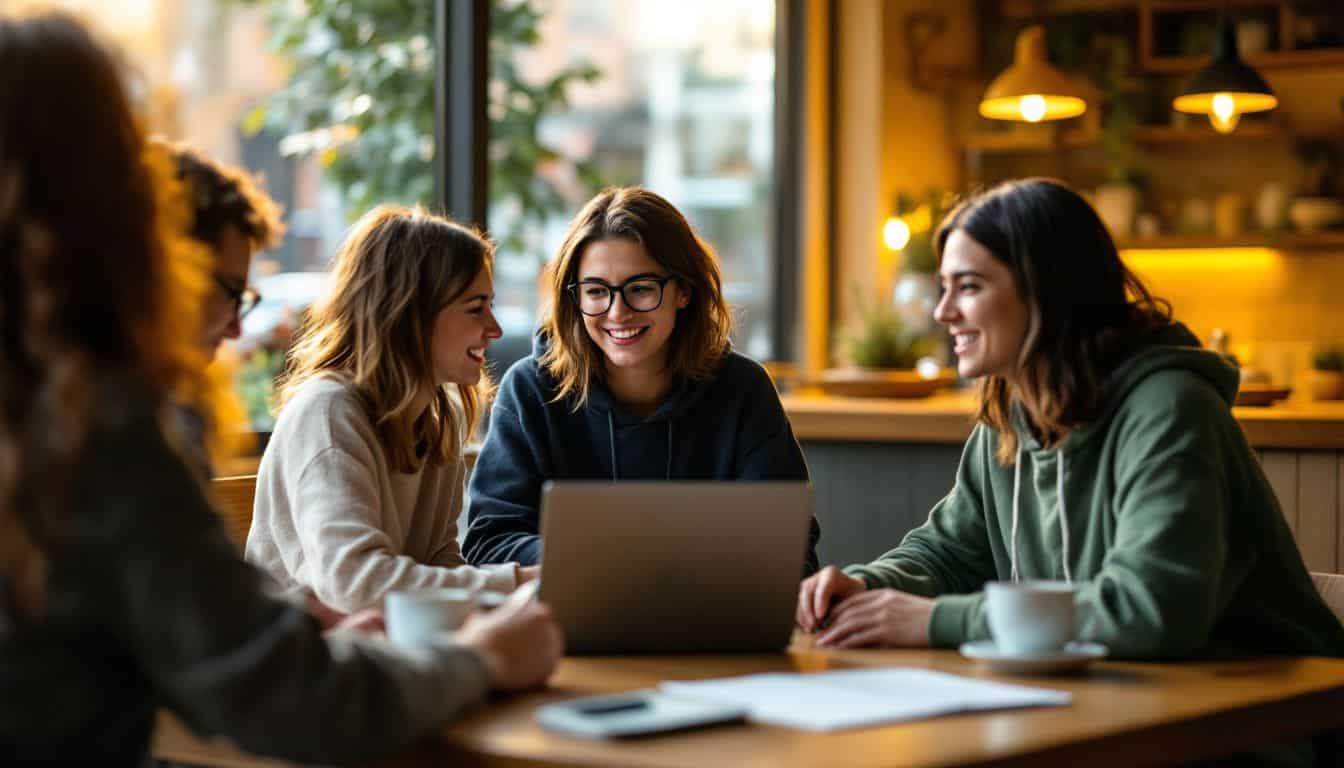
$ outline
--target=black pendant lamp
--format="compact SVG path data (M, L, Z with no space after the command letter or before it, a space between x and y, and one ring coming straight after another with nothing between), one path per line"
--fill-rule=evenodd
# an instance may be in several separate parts
M1174 99L1173 108L1183 113L1207 114L1212 125L1220 133L1229 133L1233 131L1243 113L1273 110L1278 103L1273 91L1260 74L1242 61L1237 51L1234 31L1225 2L1214 48L1212 61L1189 81L1181 95Z

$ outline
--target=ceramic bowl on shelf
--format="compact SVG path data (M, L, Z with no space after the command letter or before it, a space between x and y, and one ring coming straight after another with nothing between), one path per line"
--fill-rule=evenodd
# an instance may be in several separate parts
M914 398L925 397L940 389L948 387L956 381L956 373L950 369L940 369L935 375L930 376L913 369L875 369L855 367L826 369L817 383L827 395L847 397L871 397Z
M1242 383L1239 388L1234 405L1239 406L1267 406L1279 400L1287 398L1291 393L1293 389L1266 383Z
M1318 232L1344 223L1344 200L1330 197L1297 197L1291 204L1288 211L1288 217L1298 231L1309 234Z

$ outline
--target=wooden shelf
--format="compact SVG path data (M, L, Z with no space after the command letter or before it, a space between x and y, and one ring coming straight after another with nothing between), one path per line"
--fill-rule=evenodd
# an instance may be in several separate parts
M1264 141L1291 138L1290 134L1277 125L1270 123L1247 122L1241 125L1231 134L1220 134L1213 130L1201 116L1191 114L1189 126L1183 128L1166 125L1146 125L1135 127L1134 136L1135 143L1152 146L1197 143L1221 143L1241 141ZM1052 152L1064 149L1083 149L1101 146L1101 135L1094 133L1065 129L1056 134L1029 132L989 132L966 135L961 142L963 150L999 154Z
M1137 143L1150 145L1200 143L1213 143L1235 141L1262 141L1289 138L1291 135L1275 124L1269 123L1245 121L1229 134L1222 134L1215 131L1204 116L1198 115L1190 115L1187 127L1180 127L1168 125L1142 125L1135 128L1134 138Z
M1007 18L1035 19L1041 16L1059 15L1075 13L1089 13L1131 11L1138 9L1138 0L1003 0L998 13Z
M1254 68L1266 70L1317 67L1344 67L1344 49L1327 48L1317 49L1267 52L1246 57L1246 62ZM1180 74L1194 73L1209 63L1209 55L1195 56L1155 56L1145 59L1142 63L1142 69L1151 73Z
M1297 251L1318 250L1344 250L1344 230L1329 230L1311 234L1290 232L1274 235L1250 233L1233 238L1219 238L1213 235L1169 235L1116 242L1121 250L1182 250L1236 248L1268 248Z

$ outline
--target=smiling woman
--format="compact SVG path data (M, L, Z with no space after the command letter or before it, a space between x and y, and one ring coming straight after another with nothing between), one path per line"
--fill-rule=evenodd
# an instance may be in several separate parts
M485 349L502 334L493 314L492 246L476 232L417 209L381 206L360 219L334 259L331 291L313 307L308 325L294 347L291 368L281 388L282 410L259 469L254 519L245 554L290 591L312 591L324 603L345 613L379 605L388 591L449 586L510 590L532 573L509 564L483 569L468 567L459 552L456 534L465 478L462 447L491 388L482 371Z
M674 206L657 194L641 188L617 188L598 195L576 216L545 280L546 308L533 353L506 372L488 433L472 477L470 523L463 549L472 563L538 562L541 544L537 525L541 488L547 480L808 480L807 468L771 380L759 364L731 349L728 341L733 314L723 294L719 259ZM816 555L811 546L799 570L816 570ZM813 522L812 546L820 534Z
M984 585L996 581L1067 581L1076 613L1076 639L1103 644L1113 656L1129 658L1213 657L1227 654L1344 656L1344 629L1314 588L1271 487L1231 412L1239 374L1220 354L1199 348L1198 341L1123 264L1106 229L1086 200L1064 185L1044 178L1006 182L964 202L947 217L936 238L945 293L936 315L955 335L960 373L984 379L979 419L963 450L952 489L932 508L926 522L874 562L824 570L800 587L797 620L823 646L903 645L955 647L992 638Z

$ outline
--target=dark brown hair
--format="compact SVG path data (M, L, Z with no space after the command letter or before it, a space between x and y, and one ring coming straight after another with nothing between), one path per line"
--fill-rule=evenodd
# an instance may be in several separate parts
M493 245L477 232L417 208L383 205L368 212L355 224L333 260L331 291L313 306L290 356L289 367L280 389L280 405L290 400L304 382L318 375L335 374L355 386L392 467L395 471L412 472L424 463L444 463L459 455L463 441L473 434L480 410L490 395L491 383L484 373L478 386L438 385L432 371L432 335L437 314L446 305L460 297L482 271L492 269ZM412 410L420 395L428 390L432 395L428 414ZM424 460L417 455L417 445L427 448ZM453 389L460 406L453 404Z
M149 154L130 106L118 61L77 21L60 13L23 17L0 17L0 568L22 613L40 608L46 569L40 531L48 531L67 503L67 492L95 413L95 384L101 371L123 371L144 382L160 405L168 399L199 406L198 396L211 389L193 333L206 283L205 249L175 236L181 225L165 201L180 196L163 157ZM206 437L212 431L207 408Z
M177 177L183 182L193 215L191 233L193 238L212 247L218 244L224 227L231 225L256 249L267 249L278 245L285 231L279 206L264 192L259 183L243 170L212 160L186 144L170 144L156 137L150 143L165 145L175 162Z
M941 223L935 242L940 264L949 233L960 229L1009 267L1016 288L1030 315L1013 377L984 376L978 418L999 432L998 461L1011 464L1018 445L1011 419L1011 403L1018 400L1047 448L1058 446L1070 431L1096 418L1104 400L1104 377L1130 352L1140 337L1172 322L1169 303L1153 297L1137 276L1125 266L1108 231L1088 202L1060 181L1035 178L1004 182L959 204Z
M672 376L702 381L712 375L728 348L733 316L723 293L720 267L712 248L697 236L685 217L663 197L638 187L608 189L590 200L574 219L556 257L548 267L543 292L542 331L551 341L539 364L560 382L556 400L573 395L576 409L586 403L591 383L606 380L604 354L587 335L582 316L566 288L576 280L582 256L589 244L608 239L625 239L642 246L677 282L690 300L678 313L675 331L669 341L668 368Z

